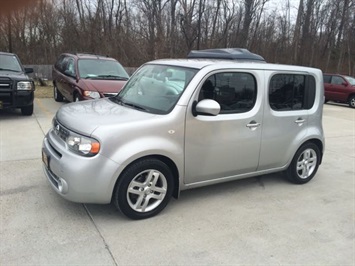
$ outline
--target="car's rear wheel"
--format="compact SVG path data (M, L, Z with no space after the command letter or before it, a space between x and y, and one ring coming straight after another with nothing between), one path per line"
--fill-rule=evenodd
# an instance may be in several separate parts
M33 113L34 105L32 104L28 106L26 106L21 108L21 111L22 115L29 116L31 116Z
M355 95L351 95L353 96L350 96L349 101L349 106L353 108L355 108Z
M135 162L124 171L117 183L113 197L113 201L115 205L123 214L132 219L145 219L156 215L164 209L168 203L172 195L173 187L173 176L171 171L165 163L157 159L151 158Z
M56 84L54 84L53 91L53 96L55 101L57 102L61 102L63 101L63 97L61 93L59 91Z
M320 152L318 146L311 142L303 144L296 153L291 163L286 172L287 178L292 182L298 184L303 184L309 182L313 178L317 171L320 161Z

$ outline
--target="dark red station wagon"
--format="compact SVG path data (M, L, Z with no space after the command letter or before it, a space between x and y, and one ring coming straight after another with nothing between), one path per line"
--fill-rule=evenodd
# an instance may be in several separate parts
M84 53L76 54L64 53L59 57L52 70L54 91L54 99L59 102L64 100L64 98L69 101L77 101L107 97L116 95L122 88L130 76L116 59L108 57Z
M355 78L353 77L337 74L329 74L325 73L323 76L325 91L324 89L325 98L325 102L331 101L345 103L349 104L350 107L355 108Z

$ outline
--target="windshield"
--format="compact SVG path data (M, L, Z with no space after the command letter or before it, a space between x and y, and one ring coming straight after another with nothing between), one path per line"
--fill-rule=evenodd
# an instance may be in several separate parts
M79 59L78 64L79 74L81 78L96 79L116 79L127 80L129 77L127 73L123 67L118 62L113 60L97 59Z
M347 81L352 85L355 85L355 78L353 77L348 76L344 76Z
M0 70L3 70L17 72L22 72L22 69L18 61L16 56L12 55L7 55L1 54L0 57Z
M158 114L165 114L171 111L174 107L184 90L198 70L189 68L162 65L146 64L133 75L120 93L115 97L112 100L123 105L126 105L136 109Z

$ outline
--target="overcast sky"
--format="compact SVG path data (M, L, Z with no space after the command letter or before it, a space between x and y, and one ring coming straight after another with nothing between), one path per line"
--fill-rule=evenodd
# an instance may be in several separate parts
M291 20L296 20L299 3L299 0L273 0L269 0L265 7L267 8L267 12L273 11L277 9L280 13L285 13L286 11L286 5L288 1L289 1L290 5L290 12Z

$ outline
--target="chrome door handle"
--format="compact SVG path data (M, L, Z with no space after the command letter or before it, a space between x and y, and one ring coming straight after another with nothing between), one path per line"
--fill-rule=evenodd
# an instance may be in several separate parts
M254 130L262 124L255 122L257 121L251 121L250 123L246 125L249 129Z

